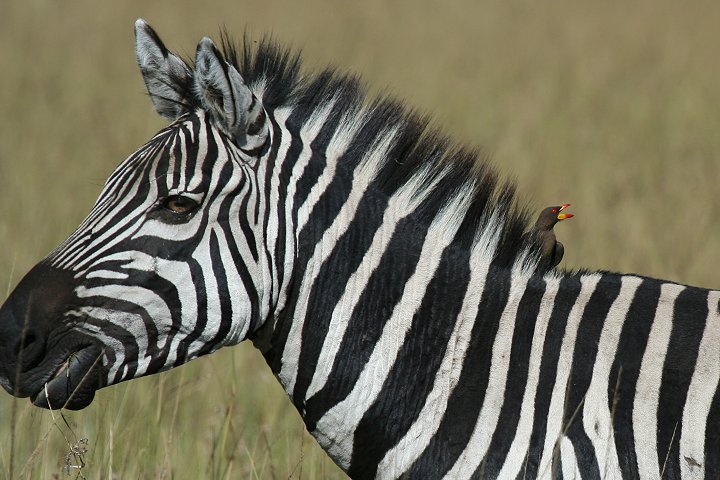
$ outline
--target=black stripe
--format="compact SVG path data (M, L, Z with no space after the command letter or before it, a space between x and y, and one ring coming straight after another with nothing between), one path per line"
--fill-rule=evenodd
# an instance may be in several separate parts
M238 147L243 153L249 157L255 158L259 158L265 154L269 149L270 138L266 138L265 142L259 146L249 149Z
M149 195L149 175L152 163L148 162L142 169L133 173L132 177L127 179L121 190L111 194L112 205L108 205L108 211L118 204L117 199L126 198L128 199L120 210L113 213L113 218L100 230L96 226L90 230L90 238L85 237L79 242L75 242L63 251L63 263L73 257L77 257L78 253L85 253L80 258L73 258L71 264L75 265L87 260L88 255L93 256L96 252L105 248L107 244L116 242L118 235L129 237L133 232L126 230L109 236L99 243L98 240L105 232L116 227L120 222L130 226L135 222L137 215L135 211L140 204L146 200ZM137 185L138 189L131 198L128 194L130 189ZM94 241L91 252L85 251L90 241ZM107 256L111 252L103 252L103 256ZM109 211L105 215L109 215Z
M273 168L276 161L282 138L281 130L279 125L272 116L268 117L272 124L274 129L278 134L270 137L271 141L265 144L270 146L267 155L262 161L266 163L266 169L265 178L261 178L257 175L257 182L250 182L249 188L251 190L243 201L242 210L247 213L252 222L241 222L242 228L250 230L250 225L257 227L260 223L260 219L262 214L262 225L267 226L269 221L270 207L268 204L269 200L269 188L271 181ZM254 250L258 250L258 256L263 254L266 264L270 266L271 275L269 284L262 287L267 291L272 293L275 279L272 273L274 270L275 260L264 244L260 246L255 245ZM251 195L255 195L254 201L254 208L252 213L249 208L249 203L251 200ZM252 325L253 329L250 333L249 337L256 334L256 326ZM272 322L267 322L269 328L273 327ZM265 198L266 202L261 202L260 198ZM268 364L272 367L272 363L268 360ZM245 233L247 239L249 233ZM263 352L265 356L269 352ZM264 208L263 212L260 208ZM250 236L254 237L254 233Z
M716 390L708 414L706 423L705 442L705 480L720 480L720 383L716 386ZM720 312L720 300L709 313L717 316Z
M261 161L274 164L282 139L282 132L279 125L272 114L268 118L272 126L272 130L278 133L270 136L271 140L268 153L266 158ZM254 209L251 216L249 217L253 225L257 225L260 220L260 209L261 207L259 199L262 189L267 183L271 177L271 169L265 178L257 177L257 194L258 200L254 202Z
M334 361L329 379L325 386L307 401L305 421L309 431L313 431L316 423L329 409L346 398L355 386L356 382L367 362L381 335L383 328L403 294L407 281L415 270L418 259L416 252L420 251L427 226L419 226L414 220L407 218L398 222L395 232L379 263L378 267L371 275L350 318L346 332ZM320 295L328 287L327 282L333 281L332 276L316 284L311 296ZM308 312L308 317L313 318L313 312Z
M338 164L338 172L327 187L311 214L314 216L299 233L296 246L297 250L296 268L294 274L296 279L302 279L305 275L305 269L314 267L307 264L324 233L334 220L347 198L352 187L352 176L343 171L342 167ZM292 305L281 317L278 325L272 333L271 348L265 352L265 357L273 372L278 373L281 367L282 356L291 326L295 305ZM298 298L300 285L296 283L291 293L290 298Z
M118 344L122 345L125 355L119 368L113 378L107 378L108 386L127 379L133 378L138 366L139 356L139 349L135 334L130 332L126 329L103 319L96 319L92 317L84 318L85 324L97 326L104 336L113 340ZM104 297L93 297L86 299L85 305L94 306L122 312L130 311L142 317L145 326L153 320L144 309L140 309L135 304L116 299L109 299L112 305L108 305L108 299ZM114 349L105 347L105 356L112 351L112 359L108 356L108 365L114 366L116 359ZM157 355L155 342L148 344L148 355ZM123 365L129 368L123 376Z
M504 399L498 419L497 426L488 449L488 456L482 466L484 469L481 473L479 465L477 473L480 477L493 478L497 477L504 463L517 430L523 398L528 379L528 374L532 342L541 301L546 289L546 283L539 277L532 277L528 283L522 298L519 304L513 334L510 358L506 381Z
M167 280L149 272L132 270L126 272L130 276L128 281L135 285L142 285L145 289L152 291L162 299L171 314L171 318L163 320L171 325L169 334L173 334L182 326L182 312L172 307L179 304L179 296L175 285ZM148 354L151 358L148 368L147 373L153 373L159 370L164 364L167 355L163 355L159 348L160 336L157 328L160 319L155 318L147 312L143 306L128 302L123 299L114 299L109 302L104 302L111 304L113 309L124 312L130 312L141 316L147 330Z
M637 384L643 356L646 349L655 313L660 297L662 282L651 279L645 279L638 288L631 304L621 332L616 355L611 368L608 384L609 408L612 414L615 443L619 461L619 466L625 479L639 478L633 426L633 408Z
M296 195L294 201L292 214L293 218L293 224L297 225L298 213L300 206L305 204L312 189L318 181L322 173L327 167L327 163L326 150L329 143L336 131L339 125L340 115L336 108L335 108L311 144L311 157L306 167L297 183Z
M260 294L256 286L257 279L253 278L250 270L246 266L248 262L239 250L234 238L229 231L223 231L233 263L237 271L242 287L247 293L250 304L250 314L248 319L244 319L250 322L248 332L248 336L253 332L255 327L262 321L260 307ZM230 322L238 320L236 318L232 318ZM224 340L219 337L217 341ZM227 280L224 276L222 280ZM222 296L219 298L227 298Z
M194 258L190 258L187 263L191 273L191 280L196 292L197 310L197 316L195 328L188 336L180 340L177 347L176 361L173 366L178 366L187 361L187 352L192 341L197 338L204 330L208 321L207 313L208 305L208 298L206 288L206 283L202 267ZM168 338L164 354L166 359L173 338ZM176 332L171 335L174 336Z
M259 195L264 195L265 200L264 211L260 212L260 200L256 201L256 218L262 213L264 225L268 225L272 209L271 205L273 178L276 165L280 161L280 175L282 179L283 172L290 172L302 148L302 144L299 134L300 125L310 113L307 109L294 109L281 127L272 114L269 118L278 134L273 136L273 144L267 157L263 162L265 162L265 178L259 178ZM283 322L272 333L272 348L264 353L269 365L274 372L279 372L282 354L290 329L291 321ZM282 277L274 277L279 267L278 263L283 258L277 256L277 251L270 252L267 248L263 248L266 261L270 266L271 276L271 284L264 286L269 293L275 289L274 281L281 281ZM285 187L288 183L286 179L278 182L279 189L277 210L284 220L284 206L287 201ZM288 130L287 134L290 144L284 158L278 159L279 150L284 134L284 127ZM296 278L302 278L304 273L303 269L308 259L297 258L296 265L301 266L296 272ZM284 228L284 221L279 221L278 226ZM279 244L285 237L278 235ZM280 315L280 318L285 318L289 312ZM294 294L292 298L298 298ZM289 174L285 173L285 178Z
M551 462L552 472L538 472L539 466L543 452L545 441L548 415L557 372L557 367L563 339L570 311L575 304L581 289L580 275L571 275L561 279L546 334L540 369L539 381L534 404L534 422L526 465L527 478L536 478L540 476L546 476L551 473L552 478L556 478L559 473L560 462Z
M296 263L299 267L295 274L295 278L303 278L306 265L309 257L327 229L331 226L345 202L352 188L355 173L354 169L367 154L367 146L372 144L380 134L387 132L393 117L394 110L390 108L388 112L380 111L376 112L375 122L369 122L363 125L350 143L346 151L338 161L335 175L310 213L312 218L298 234L297 248L298 256ZM264 352L266 359L274 372L278 372L280 368L281 358L291 326L285 319L293 318L294 311L287 311L280 315L279 325L273 331L271 341L272 347ZM297 298L298 289L291 291L291 298Z
M261 108L259 112L253 122L248 125L246 133L249 136L253 136L257 135L265 124L266 116L264 109ZM248 114L252 109L253 105L251 105L247 112ZM252 95L252 101L254 105L255 97L256 96Z
M692 375L694 371L700 343L708 314L707 301L707 291L697 288L689 287L680 293L675 301L671 335L663 370L657 414L658 426L657 438L658 460L664 478L680 478L680 457L679 450L682 416Z
M348 473L351 478L374 478L379 464L386 452L398 443L417 419L432 389L456 322L470 278L469 251L450 247L444 250L437 270L429 283L420 307L413 319L397 358L374 403L365 413L356 430L353 443L353 456Z
M192 178L195 174L197 161L205 160L199 158L200 136L200 132L202 131L208 145L208 151L205 158L216 158L211 156L210 145L215 145L215 141L212 132L215 130L211 123L207 115L202 122L200 117L192 116L189 123L192 133L192 141L187 133L183 132L186 136L186 153L182 158L184 165L180 165L176 168L184 168L186 181Z
M286 205L290 200L287 196L287 186L291 183L292 171L294 166L303 148L303 144L296 126L305 121L304 114L308 112L299 112L296 110L291 114L286 123L291 139L291 143L287 153L280 166L278 184L279 191L278 196L277 214L278 218L278 233L274 251L270 253L277 281L281 284L286 280L285 265L284 259L290 255L294 256L296 252L285 252L286 244L285 240L288 235L294 235L294 231L288 232L289 220L286 216Z
M323 294L311 295L308 301L307 312L312 321L306 321L303 326L298 372L293 395L296 405L302 404L316 368L321 349L327 335L333 310L348 287L347 282L363 260L381 224L387 203L377 201L374 197L364 196L355 213L355 218L350 227L338 241L333 251L319 269L312 290Z
M213 340L204 345L201 351L204 354L215 350L220 343L225 339L233 323L239 320L247 320L239 318L233 318L232 304L230 298L230 292L227 284L228 280L221 252L217 232L213 229L210 233L210 239L209 246L211 266L213 274L216 280L217 290L217 295L220 301L220 318L214 320L219 323L218 330ZM242 264L235 264L242 268Z
M150 159L154 158L159 150L165 148L167 144L175 134L174 130L167 128L160 132L147 143L130 156L113 171L105 183L105 190L114 190L120 185L125 183L124 179L129 175L134 175L134 171L138 168L139 164L147 163Z
M181 172L182 168L181 164L182 160L186 155L186 151L189 141L189 130L187 124L182 124L179 127L179 134L175 137L172 148L172 154L174 157L175 168L170 172L172 175L172 179L170 188L174 190L180 190L186 187L180 184Z
M154 162L149 162L150 165L154 164L155 178L147 179L152 183L156 184L158 191L158 196L162 197L166 196L168 191L166 174L170 171L170 160L171 156L178 160L183 156L178 156L179 152L177 147L181 144L177 140L179 136L176 135L168 139L171 140L166 143ZM147 196L143 196L143 200L147 198Z
M492 353L492 346L498 329L500 317L508 301L510 285L510 270L492 268L488 275L476 319L474 323L468 348L457 385L450 397L447 408L437 432L421 455L402 478L440 478L448 472L462 453L473 432L483 401L488 382Z
M565 402L563 427L566 431L566 435L574 446L576 458L580 469L584 474L584 478L599 479L601 474L593 446L583 426L583 412L585 397L591 381L598 350L598 344L608 312L612 304L619 294L621 286L621 277L613 274L604 274L599 281L584 310L578 328Z
M705 480L720 480L720 385L716 390L709 412L706 424L705 449Z
M227 209L223 208L219 209L220 215L226 219L228 227L232 224L239 225L242 235L241 235L246 244L252 259L253 263L259 263L259 259L261 254L260 247L264 250L266 245L258 246L253 228L257 228L258 224L251 224L247 221L239 220L229 217L229 213L233 210L230 205L237 199L232 194L226 198L225 204ZM250 216L250 211L252 207L250 202L258 203L257 198L256 184L250 181L246 181L245 185L239 187L247 189L240 201L239 212L245 213ZM233 235L233 231L228 231L228 239ZM243 170L243 174L247 176L248 172Z

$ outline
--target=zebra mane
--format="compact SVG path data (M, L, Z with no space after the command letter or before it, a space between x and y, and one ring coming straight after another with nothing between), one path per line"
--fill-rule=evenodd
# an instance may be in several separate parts
M523 235L529 225L528 207L517 200L515 182L503 178L480 149L460 145L431 124L430 118L408 107L401 101L387 94L370 99L358 76L340 71L333 67L306 74L301 71L301 54L280 45L268 36L253 42L246 33L241 44L235 43L225 31L221 33L221 42L224 58L239 71L247 85L261 100L268 111L291 105L294 113L307 118L324 105L334 103L329 121L347 121L349 112L355 112L363 124L342 159L343 164L358 163L371 145L394 131L392 143L379 168L377 187L389 197L416 176L424 175L421 184L423 200L413 214L421 222L431 222L459 196L468 197L467 211L454 237L454 244L466 249L485 242L486 254L482 256L501 268L517 266L534 269L538 250L533 240L524 239ZM191 85L180 84L172 86L193 108L199 106Z

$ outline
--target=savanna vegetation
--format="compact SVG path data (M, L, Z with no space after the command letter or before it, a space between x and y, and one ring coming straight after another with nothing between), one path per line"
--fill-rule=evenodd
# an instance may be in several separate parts
M269 31L279 41L303 49L308 69L331 63L361 73L372 91L389 91L436 118L436 122L462 142L483 146L503 174L517 178L519 194L533 209L568 201L577 217L555 228L567 248L562 268L586 267L639 273L707 287L720 288L720 113L719 4L715 2L583 2L372 0L349 2L188 1L180 0L107 2L30 0L3 4L0 27L0 282L8 293L29 268L69 234L89 210L110 170L164 124L152 108L135 64L132 33L135 18L146 17L172 49L191 55L203 34L217 37L221 27L255 38ZM248 344L228 349L167 373L100 390L92 406L80 412L47 412L0 393L0 478L191 478L343 478L311 438L259 354Z

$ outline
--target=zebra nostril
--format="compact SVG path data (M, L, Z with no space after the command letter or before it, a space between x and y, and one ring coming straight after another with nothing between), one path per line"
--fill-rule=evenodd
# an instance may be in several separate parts
M35 342L36 338L33 333L28 333L23 336L17 344L15 348L15 356L17 357L21 355L21 353L27 350L28 346Z
M18 363L22 366L22 371L26 371L35 367L40 363L44 355L44 342L34 332L26 332L16 344L14 353Z

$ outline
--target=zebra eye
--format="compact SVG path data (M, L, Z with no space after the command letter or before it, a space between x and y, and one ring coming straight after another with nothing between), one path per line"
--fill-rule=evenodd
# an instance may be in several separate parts
M199 207L198 203L190 198L178 195L173 195L164 199L161 205L164 209L179 215L186 215L191 213Z

